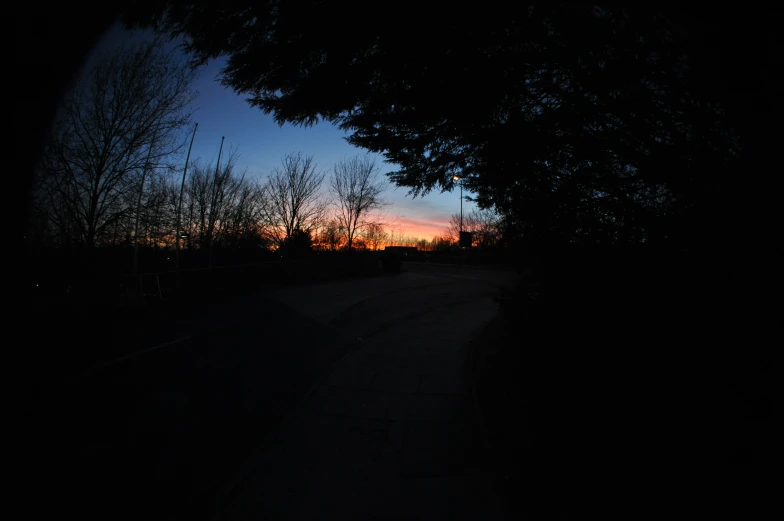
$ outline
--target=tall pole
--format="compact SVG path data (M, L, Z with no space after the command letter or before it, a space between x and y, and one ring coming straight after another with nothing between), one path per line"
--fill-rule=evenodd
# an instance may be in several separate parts
M135 274L138 274L138 236L140 217L140 207L146 175L153 148L163 115L162 113L154 130L143 169L141 183L137 200L134 234L134 247L133 270Z
M221 144L219 149L219 153L216 165L215 177L217 180L217 178L219 174L219 169L222 153L223 143L224 145L225 136L222 136L222 139Z
M462 176L453 175L453 180L459 182L460 188L460 214L459 231L458 244L460 252L460 266L464 265L463 264L463 260L464 252L462 245L463 225L463 185Z
M178 288L180 284L179 261L180 244L181 232L181 213L184 190L184 185L193 143L198 126L196 122L186 158L182 179L178 203L176 233L176 255L175 253L176 265L175 267L177 284Z
M222 136L222 138L217 161L215 174L213 182L213 203L211 206L210 227L209 232L208 259L208 267L211 271L212 263L212 255L213 237L214 215L215 199L217 195L215 191L215 183L217 182L219 174L219 170L225 136Z
M462 178L456 175L453 175L453 180L459 182L460 188L460 216L459 231L462 235L463 227L463 207L462 182ZM458 243L461 241L459 239Z
M463 186L462 177L459 182L460 182L460 231L462 234L463 228L463 197L462 192Z

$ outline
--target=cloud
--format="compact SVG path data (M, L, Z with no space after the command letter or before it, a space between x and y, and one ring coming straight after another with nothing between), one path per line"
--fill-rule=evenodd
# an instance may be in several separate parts
M405 195L405 189L399 188L391 192L391 200L392 204L388 209L390 214L398 216L394 228L396 233L401 233L409 236L430 239L435 236L440 236L444 234L452 215L458 213L460 208L459 199L456 194L432 192L424 197L413 198ZM468 213L476 207L473 202L463 202L463 213Z
M397 234L401 234L424 239L430 239L434 236L443 235L446 227L448 223L448 219L442 219L440 214L434 214L432 215L427 215L410 217L406 216L399 216L390 228Z

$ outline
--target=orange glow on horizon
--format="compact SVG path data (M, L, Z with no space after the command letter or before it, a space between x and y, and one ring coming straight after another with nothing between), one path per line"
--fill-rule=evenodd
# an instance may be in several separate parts
M387 246L417 246L426 250L430 250L430 243L435 239L445 238L448 234L447 225L439 220L417 219L411 219L403 217L398 217L390 224L383 226L387 235L385 240L379 241L377 249L382 250ZM330 244L329 239L318 230L312 236L312 243L315 248L323 250L329 250L336 247L341 248L345 246L344 237L336 244ZM358 230L354 240L357 248L362 249L373 249L373 244L364 239L362 231ZM428 245L417 244L424 240Z
M393 236L398 237L403 236L411 238L425 239L429 241L435 237L443 237L447 232L448 222L438 222L423 220L417 220L405 218L400 218L394 225L390 226L387 231Z

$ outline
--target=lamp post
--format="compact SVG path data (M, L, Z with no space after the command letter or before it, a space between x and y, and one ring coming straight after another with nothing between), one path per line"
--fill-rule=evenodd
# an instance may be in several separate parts
M459 181L460 181L460 226L459 230L462 235L463 227L463 204L462 185L462 181L460 177L456 175L454 175L452 180Z

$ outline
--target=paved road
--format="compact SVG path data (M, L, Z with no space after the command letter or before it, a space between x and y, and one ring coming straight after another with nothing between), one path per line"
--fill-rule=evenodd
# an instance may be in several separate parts
M439 519L503 519L503 508L495 490L495 478L483 462L480 431L465 370L469 342L498 313L497 295L516 280L513 273L472 269L410 265L407 272L389 278L327 284L278 292L271 296L296 307L301 312L323 320L360 339L360 347L342 359L302 405L291 412L273 440L257 452L239 481L224 491L217 518L223 519Z
M232 318L211 331L203 332L95 373L75 383L58 385L45 394L30 423L38 427L30 465L37 473L36 490L46 491L60 512L72 511L81 517L153 519L198 518L213 508L212 498L222 490L258 446L263 446L292 406L297 406L320 378L331 373L335 362L372 341L399 344L405 331L407 349L418 349L416 339L420 331L433 345L463 345L468 336L496 313L495 294L515 278L511 273L472 269L410 265L404 273L381 277L347 280L305 287L295 287L227 302ZM460 317L460 328L448 327L450 316ZM441 331L435 342L429 333Z
M47 469L36 489L52 491L55 504L79 513L79 517L151 519L190 518L194 515L177 516L191 505L197 512L205 509L204 499L248 456L252 447L278 422L285 411L331 363L352 347L339 339L336 331L300 315L274 301L260 296L243 300L247 307L236 311L235 321L98 371L74 383L64 383L48 390L34 414L38 416L37 444L42 453L33 454L35 468Z
M377 325L390 323L415 310L441 306L451 302L479 300L488 297L495 298L500 288L509 288L517 278L513 270L503 269L476 268L418 263L407 263L402 273L381 277L351 279L315 285L290 288L269 292L269 296L320 322L341 327L351 325L354 331L359 326L364 331Z

